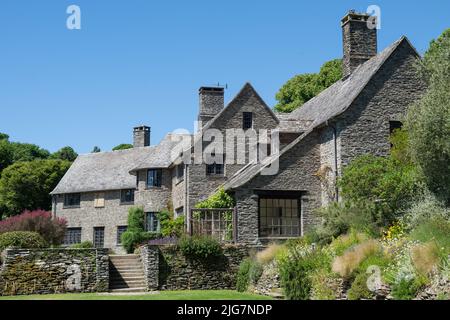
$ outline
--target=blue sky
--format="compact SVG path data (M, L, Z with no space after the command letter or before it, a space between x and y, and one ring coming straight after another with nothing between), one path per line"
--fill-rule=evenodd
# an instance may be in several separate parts
M246 81L250 81L270 106L275 105L275 94L285 81L296 74L317 71L323 62L342 56L340 20L350 8L365 12L369 5L378 5L381 9L381 29L379 33L379 48L382 49L403 35L408 36L419 52L423 53L431 40L450 27L450 0L409 1L369 1L359 0L337 1L230 0L226 1L76 0L52 0L40 1L2 0L0 4L0 132L8 133L12 140L37 144L53 152L68 144L80 153L90 152L95 144L105 151L120 143L130 143L132 139L132 126L146 124L152 126L152 144L159 142L166 132L179 128L192 130L198 107L198 88L203 85L227 84L226 101L230 100ZM66 25L66 8L73 3L81 7L81 30L67 30Z

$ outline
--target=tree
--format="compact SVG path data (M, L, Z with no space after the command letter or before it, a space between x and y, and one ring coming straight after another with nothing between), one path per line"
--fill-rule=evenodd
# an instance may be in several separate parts
M31 161L37 159L48 159L50 155L50 152L44 149L42 149L38 146L33 144L25 143L12 142L10 145L12 149L13 155L13 163L21 161Z
M348 166L344 168L342 177L339 180L339 185L346 200L357 202L361 201L376 202L380 201L388 206L389 209L394 213L403 208L415 197L423 190L422 183L423 177L409 155L409 150L408 133L403 129L399 130L395 130L390 139L393 146L389 157L379 157L371 155L364 155L356 158Z
M16 215L21 213L25 210L33 210L37 209L50 210L51 206L51 197L49 194L56 186L70 166L70 162L62 160L55 160L36 160L29 162L17 162L3 170L0 180L0 207L3 211L3 215L8 216Z
M0 140L8 140L9 139L9 135L5 134L0 132Z
M112 149L113 151L124 150L133 148L133 145L131 144L119 144L119 145L115 147Z
M98 146L94 146L93 151L92 149L91 153L97 153L101 152L101 150Z
M6 140L0 140L0 175L1 177L1 172L7 167L13 163L13 152L9 142L5 139Z
M276 99L278 100L275 110L279 112L291 112L301 106L308 101L333 84L341 78L342 78L342 61L339 59L335 59L327 62L322 66L319 73L307 74L302 74L295 76L289 80L283 86L276 95Z
M438 198L450 205L450 99L450 29L447 29L438 39L431 42L430 47L419 66L419 70L425 77L429 85L428 89L424 96L408 110L406 125L410 136L412 156L423 172L427 186Z
M66 160L72 162L76 159L78 155L74 150L74 149L69 146L67 146L62 148L56 152L52 154L51 158L55 159Z

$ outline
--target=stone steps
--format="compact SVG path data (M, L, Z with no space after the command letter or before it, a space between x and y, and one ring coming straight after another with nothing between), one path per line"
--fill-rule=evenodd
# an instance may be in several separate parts
M139 255L110 255L110 283L109 287L111 292L146 292L146 282L142 264Z
M146 288L144 287L137 287L133 288L123 288L111 289L110 292L117 293L131 293L142 292L146 292Z

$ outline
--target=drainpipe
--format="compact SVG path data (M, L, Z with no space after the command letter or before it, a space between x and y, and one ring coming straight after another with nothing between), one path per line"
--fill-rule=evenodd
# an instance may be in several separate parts
M334 163L335 187L335 199L338 203L339 199L339 192L337 184L338 176L338 168L337 149L337 129L335 125L334 124L330 124L327 120L326 124L330 127L332 128L333 132L334 152Z
M188 188L189 184L188 181L189 177L188 170L188 164L185 164L184 171L184 189L185 187L184 194L184 200L185 206L184 204L185 212L185 231L186 229L189 233L190 232L189 227L190 221L187 220L190 218L190 212L188 194Z

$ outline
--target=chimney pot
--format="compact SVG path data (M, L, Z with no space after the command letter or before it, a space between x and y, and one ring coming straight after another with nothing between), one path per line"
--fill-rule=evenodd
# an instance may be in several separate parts
M216 116L224 107L224 87L200 87L199 92L199 110L198 121L204 124Z
M370 18L375 19L366 13L358 13L354 10L350 10L349 12L341 21L343 36L343 50L344 54L343 59L343 76L346 77L350 75L357 67L376 55L377 53L377 30L372 22L373 20L369 21ZM368 24L372 25L370 28Z
M134 137L133 141L133 145L135 148L138 147L145 147L150 146L150 136L151 128L147 126L143 125L134 128L133 133L133 137Z

